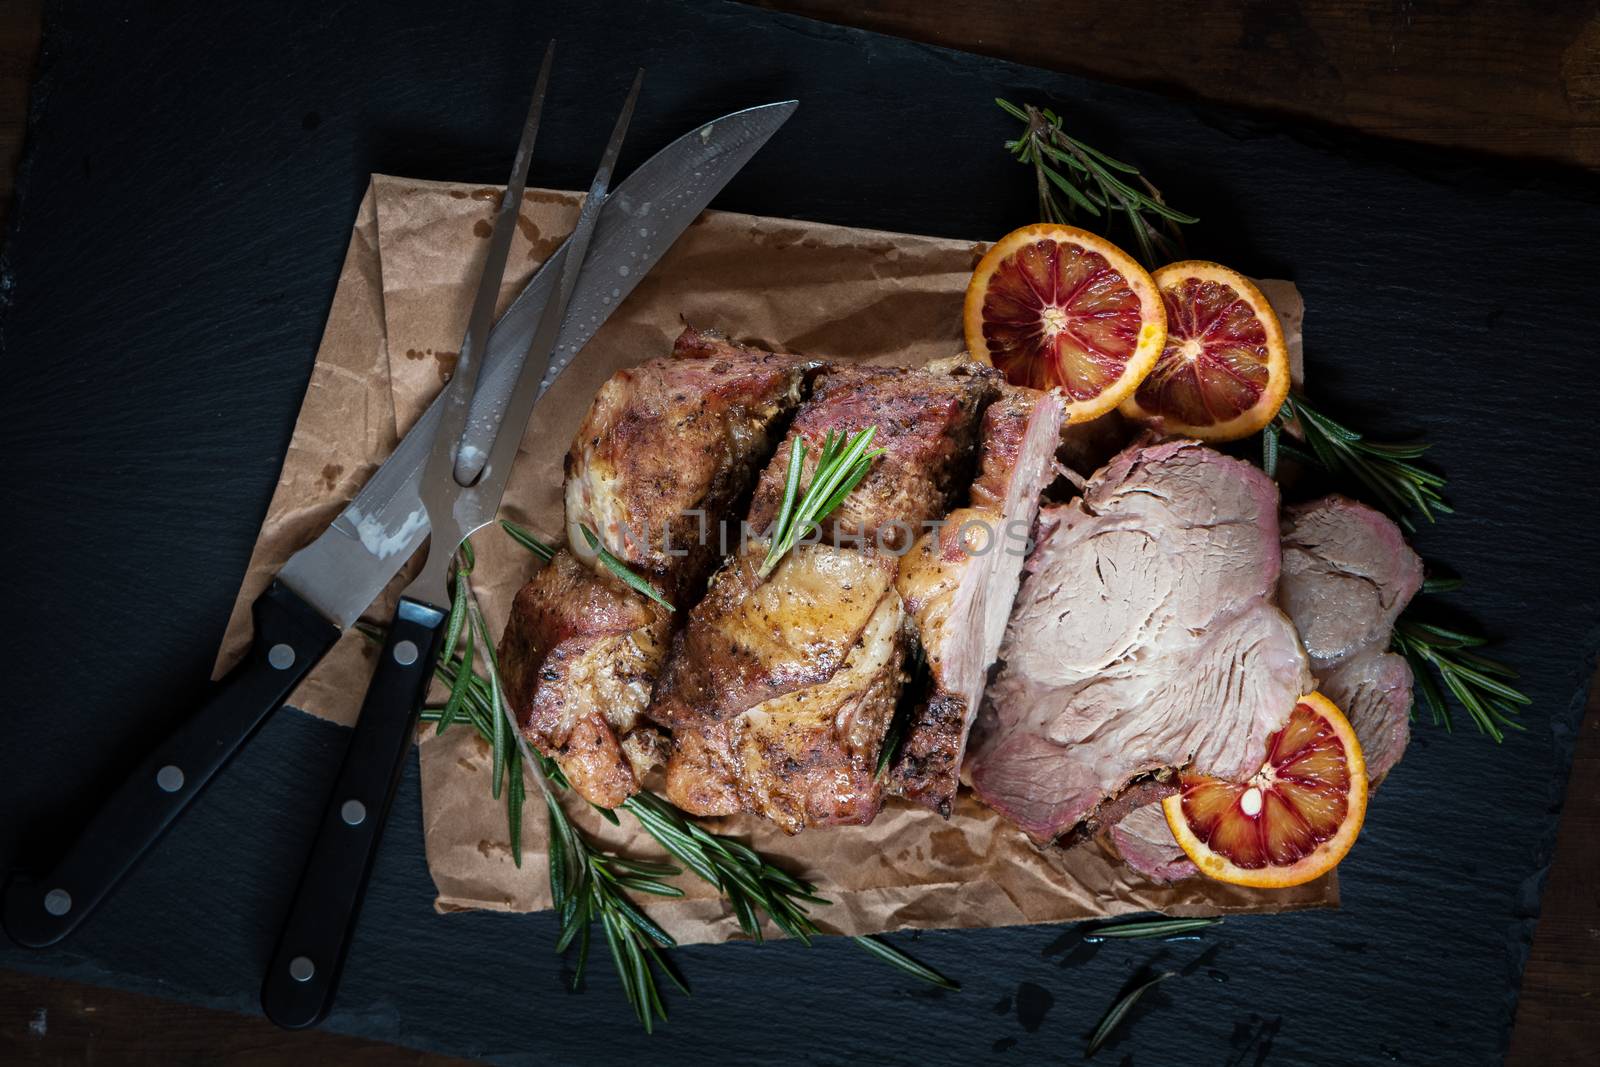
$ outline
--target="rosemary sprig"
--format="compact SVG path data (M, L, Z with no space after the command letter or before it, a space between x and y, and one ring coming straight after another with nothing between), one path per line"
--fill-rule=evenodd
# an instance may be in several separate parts
M1371 491L1377 504L1410 532L1415 530L1411 513L1419 513L1430 522L1436 521L1436 514L1453 511L1439 494L1446 482L1444 477L1410 462L1422 456L1430 446L1426 443L1394 444L1376 443L1310 406L1302 396L1290 395L1263 436L1263 466L1269 475L1275 475L1278 454L1290 455L1335 476L1353 477ZM1304 448L1293 442L1296 432L1304 439Z
M658 967L686 995L690 990L659 949L674 947L676 940L630 901L625 891L680 898L683 891L660 880L682 873L675 865L636 861L600 851L572 823L551 789L544 789L550 827L549 872L553 904L562 926L555 948L559 954L577 943L577 956L572 985L576 990L584 973L593 921L601 922L614 963L631 1006L647 1032L652 1031L654 1018L668 1018L653 975Z
M1062 118L1053 111L1026 105L1020 107L997 97L996 104L1026 125L1020 136L1004 145L1020 163L1033 165L1037 185L1040 215L1045 222L1067 223L1081 211L1098 218L1125 220L1146 266L1153 268L1161 261L1175 259L1181 238L1177 226L1196 223L1198 219L1167 206L1158 190L1131 165L1115 159L1068 135L1062 128Z
M622 805L667 852L703 880L715 886L727 898L742 931L757 942L763 940L760 918L764 914L786 935L807 945L818 930L806 914L805 905L825 905L831 902L815 894L813 884L795 878L737 840L712 833L688 819L679 809L653 793L641 790Z
M652 793L641 790L622 805L637 818L643 828L675 858L702 879L716 886L727 900L742 931L758 943L763 940L761 921L763 915L787 936L809 947L821 932L807 913L807 905L827 905L832 902L815 894L815 886L782 870L736 839L711 833L687 818L679 809ZM947 990L959 990L959 984L921 963L882 938L857 936L851 939L866 951L913 976Z
M1416 683L1413 712L1419 703L1428 709L1433 723L1451 731L1454 725L1439 682L1464 708L1479 731L1502 743L1507 729L1520 730L1526 729L1515 717L1521 707L1531 704L1533 700L1505 681L1517 677L1515 670L1471 650L1487 644L1487 639L1404 617L1396 623L1390 646L1409 660Z
M1132 988L1113 1003L1096 1027L1091 1036L1085 1052L1085 1058L1091 1058L1102 1046L1146 992L1165 980L1178 976L1177 972L1167 971L1157 974Z
M1092 943L1110 940L1159 938L1166 939L1191 937L1199 931L1221 923L1223 919L1215 917L1145 919L1101 924L1090 927L1082 936L1084 941Z
M554 558L556 549L525 528L510 520L502 518L499 522L504 531L515 541L532 552L547 563Z
M815 894L815 886L788 874L739 841L704 829L667 801L643 789L622 805L668 853L717 889L727 900L744 934L759 942L763 939L761 920L763 915L788 936L808 946L820 931L807 914L807 905L827 905L832 902ZM911 975L949 989L959 989L957 984L882 939L856 937L855 941L873 954ZM568 785L556 764L540 754L533 753L547 779L564 788ZM484 698L499 688L480 681L472 692ZM508 528L506 532L532 550L539 551ZM615 824L616 815L607 809L596 809ZM520 864L520 846L515 846Z
M884 454L884 449L870 449L876 430L875 425L852 435L828 431L809 485L802 494L799 489L806 451L803 441L797 435L792 443L780 510L773 527L772 541L757 575L763 579L770 575L784 555L814 527L835 510L866 475L875 459Z
M610 552L591 529L586 525L579 526L589 547L596 552L599 559L612 573L632 589L662 605L669 611L675 611L674 606L659 593L652 584L632 570L625 562Z

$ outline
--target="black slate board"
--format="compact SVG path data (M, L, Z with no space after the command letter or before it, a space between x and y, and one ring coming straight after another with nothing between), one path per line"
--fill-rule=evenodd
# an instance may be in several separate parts
M0 404L7 607L18 622L4 674L6 742L0 764L0 865L40 867L111 781L197 700L289 435L360 195L370 171L487 182L502 178L532 68L547 36L560 39L559 63L535 180L568 188L584 182L634 65L650 68L625 165L700 120L743 105L797 95L801 112L718 202L721 208L942 235L990 239L1033 216L1028 177L998 150L1010 127L990 97L1056 101L1093 143L1144 162L1176 203L1203 216L1190 251L1298 282L1307 299L1310 379L1315 394L1373 430L1428 436L1460 513L1417 537L1420 550L1472 578L1457 602L1490 625L1536 702L1506 746L1421 725L1408 757L1384 787L1344 873L1342 911L1234 920L1198 944L1079 946L1064 927L930 933L913 950L965 984L956 996L919 988L845 944L694 947L675 954L696 995L671 997L672 1022L651 1039L638 1032L602 959L581 995L567 995L548 916L434 915L422 848L415 763L408 769L330 1028L473 1056L558 1063L667 1059L947 1062L1007 1056L1071 1058L1118 988L1146 962L1190 972L1151 995L1105 1062L1488 1063L1501 1057L1544 879L1600 619L1594 476L1586 450L1594 407L1596 197L1575 178L1299 129L1062 76L726 4L610 3L440 5L429 2L197 6L187 20L147 5L112 1L52 8L1 284L5 392ZM249 1012L344 733L288 711L278 716L75 939L57 952L0 951L0 964Z

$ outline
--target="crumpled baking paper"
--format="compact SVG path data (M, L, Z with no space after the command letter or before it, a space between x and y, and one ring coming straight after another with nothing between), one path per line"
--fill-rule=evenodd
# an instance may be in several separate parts
M721 330L732 339L837 359L913 365L961 351L960 299L984 244L711 211L701 216L621 305L541 402L525 434L502 512L555 543L562 539L561 460L596 388L614 372L666 352L684 323ZM500 189L374 176L361 206L299 419L217 661L220 675L250 643L250 605L291 553L317 536L379 465L449 376L486 246ZM1183 916L1296 909L1337 904L1336 877L1280 891L1250 890L1197 879L1177 886L1155 886L1122 866L1104 846L1042 851L964 792L950 820L894 800L871 826L811 830L791 838L753 816L708 821L818 886L831 905L812 909L820 928L835 934L866 934L908 928L982 927L1068 921L1151 910ZM521 868L512 863L504 802L490 797L488 746L459 726L437 737L431 727L419 732L426 853L441 912L477 908L519 912L549 908L546 820L533 785L523 818ZM339 723L353 723L374 664L365 638L348 633L290 697L292 706ZM500 304L502 311L576 222L579 194L530 189L525 195ZM474 536L478 563L473 582L493 632L500 632L512 597L539 562L494 526ZM681 943L714 942L743 936L713 887L685 874L683 899L644 898L640 904ZM576 801L568 812L590 834L630 856L658 859L665 855L624 811L616 828ZM1298 351L1302 308L1291 284L1266 286ZM415 561L371 608L369 619L386 621Z

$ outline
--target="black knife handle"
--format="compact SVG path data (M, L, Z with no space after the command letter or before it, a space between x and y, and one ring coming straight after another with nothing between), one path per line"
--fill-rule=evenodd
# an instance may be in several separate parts
M6 932L20 945L39 948L54 944L77 927L185 809L339 638L339 630L286 586L275 581L253 604L254 638L246 658L218 683L208 701L160 744L104 803L50 873L40 878L17 877L6 888L3 916Z
M329 1011L370 872L434 668L447 614L425 604L402 598L371 681L336 784L328 802L287 919L263 983L261 1002L266 1015L278 1025L293 1030L317 1024Z

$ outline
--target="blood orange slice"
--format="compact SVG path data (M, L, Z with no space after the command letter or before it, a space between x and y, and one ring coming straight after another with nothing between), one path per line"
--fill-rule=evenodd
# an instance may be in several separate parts
M1166 308L1167 330L1165 346L1155 366L1121 407L1123 415L1154 424L1165 433L1214 441L1234 440L1259 431L1274 417L1286 396L1291 381L1287 351L1280 322L1264 295L1251 281L1227 267L1204 261L1184 261L1160 268L1153 274Z
M1283 728L1268 739L1266 761L1249 782L1237 783L1196 774L1181 774L1179 792L1162 801L1167 822L1183 851L1210 878L1245 886L1279 888L1303 884L1333 869L1353 845L1364 819L1368 785L1363 755L1353 730L1339 709L1319 693L1302 697Z
M1137 262L1110 242L1075 227L1040 223L1017 230L998 241L980 261L969 284L964 301L964 334L972 357L998 367L1012 383L1043 389L1059 388L1066 394L1068 419L1077 423L1104 414L1128 396L1154 364L1165 338L1165 313L1153 279Z

